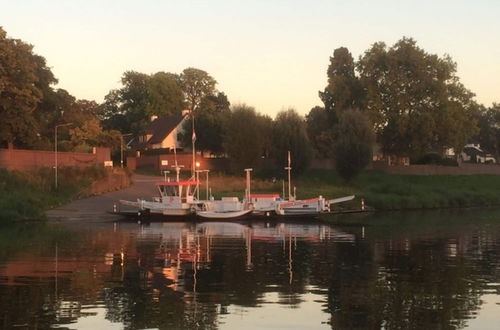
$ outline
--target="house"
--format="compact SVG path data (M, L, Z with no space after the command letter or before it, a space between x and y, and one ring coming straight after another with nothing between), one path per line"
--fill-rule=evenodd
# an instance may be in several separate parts
M482 163L496 163L496 160L494 156L490 154L487 154L481 149L479 144L467 144L464 148L462 152L460 154L461 159L465 162Z
M155 116L151 116L151 121L145 130L144 134L140 135L135 141L132 146L136 150L167 149L172 150L175 148L178 149L182 149L180 138L180 135L184 133L183 125L189 116L189 110L183 110L182 113L174 115L161 117Z

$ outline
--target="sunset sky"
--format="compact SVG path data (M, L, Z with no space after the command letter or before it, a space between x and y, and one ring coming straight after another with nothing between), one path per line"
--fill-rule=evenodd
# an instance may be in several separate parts
M218 81L218 89L225 92L232 103L244 103L254 106L260 112L272 115L284 108L293 107L305 115L313 106L321 104L317 92L326 86L326 69L334 49L343 46L347 47L356 59L376 41L385 41L389 46L404 36L413 37L426 51L440 55L450 54L458 66L458 74L463 84L477 95L477 100L487 106L500 101L500 0L410 1L295 1L291 0L217 1L96 1L24 1L3 1L0 12L0 25L6 30L9 37L18 38L34 45L36 53L45 57L59 81L59 86L79 98L94 99L100 103L109 90L120 86L120 78L124 71L131 70L147 73L162 71L178 73L188 66L205 70Z

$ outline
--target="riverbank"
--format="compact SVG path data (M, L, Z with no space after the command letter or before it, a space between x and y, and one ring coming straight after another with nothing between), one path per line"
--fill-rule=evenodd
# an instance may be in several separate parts
M500 205L500 176L490 175L451 176L438 175L428 176L404 175L393 175L375 171L366 171L351 185L344 185L333 170L309 170L299 178L293 180L292 185L297 187L297 198L309 198L321 195L327 198L334 198L354 194L357 198L353 201L336 205L334 211L360 210L362 199L368 209L379 210L403 210L478 207ZM117 189L109 178L101 177L92 185L89 181L83 182L79 187L88 187L85 189L75 190L75 182L81 182L77 175L63 171L60 189L58 192L51 191L52 184L50 172L43 176L49 181L36 176L40 181L19 177L19 173L9 176L7 184L4 170L0 175L0 184L7 189L0 189L0 206L3 210L0 216L0 221L27 218L44 218L44 210L52 209L45 214L51 219L84 219L102 218L117 205L120 199L133 200L140 198L149 199L156 194L154 182L164 177L134 174L132 178L134 184L125 189ZM245 180L243 176L232 176L219 173L210 173L209 184L213 195L217 198L224 196L237 196L241 198L244 194ZM281 179L273 179L272 176L254 175L252 182L252 193L278 193L282 195L283 183ZM201 177L200 198L205 198L206 191L205 177ZM93 197L75 200L77 196L81 196L98 195ZM102 194L106 191L114 192Z
M81 168L73 167L65 167L58 170L58 189L54 189L54 177L53 170L49 168L41 168L35 171L27 172L8 171L0 168L0 222L11 222L29 219L44 219L46 210L65 204L73 200L124 188L131 184L128 173L120 169L107 169L96 167Z
M356 199L352 202L340 204L337 206L346 209L359 209L362 199L368 208L376 210L398 210L423 209L456 208L500 205L500 175L403 175L387 174L379 171L371 170L363 172L353 183L348 185L344 184L333 170L308 170L300 178L292 179L292 185L297 187L297 198L310 198L321 195L327 198L334 198L349 195L356 195ZM244 178L226 177L222 175L211 175L210 184L215 196L242 196L244 192ZM280 178L274 182L269 178L254 180L252 187L253 192L267 193L271 192L283 194L283 183ZM226 185L225 181L231 183Z

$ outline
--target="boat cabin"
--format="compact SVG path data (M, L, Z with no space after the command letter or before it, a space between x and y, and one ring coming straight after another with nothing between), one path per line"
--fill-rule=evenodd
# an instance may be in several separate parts
M278 194L251 194L249 195L250 201L254 206L256 210L273 210L278 202L281 201L280 195Z
M168 202L194 203L194 195L196 191L196 187L200 184L198 181L161 181L156 183L160 196L160 202Z

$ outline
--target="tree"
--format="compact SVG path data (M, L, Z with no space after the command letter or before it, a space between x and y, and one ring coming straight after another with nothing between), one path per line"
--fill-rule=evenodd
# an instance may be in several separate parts
M328 117L326 110L322 107L317 106L312 108L306 116L307 133L316 158L327 158L331 157L333 153L332 149L333 141L333 126Z
M483 107L479 113L478 118L479 132L475 139L480 143L482 149L490 153L494 154L498 161L499 160L500 152L500 104L494 103L492 107L486 109Z
M373 123L385 153L417 158L427 152L446 147L452 147L460 151L469 137L475 134L477 128L473 116L478 107L473 98L474 94L464 88L456 74L456 65L449 56L441 58L436 55L429 54L417 46L413 39L404 38L387 50L385 43L375 43L360 59L357 65L363 87L366 91L366 100L363 107Z
M287 109L289 110L279 112L274 122L273 131L273 143L274 155L278 166L287 166L287 152L290 151L291 155L291 160L293 171L297 174L302 173L308 166L312 156L312 152L307 133L305 120L293 109Z
M227 124L226 133L224 139L224 147L230 159L232 169L236 172L257 165L259 160L262 156L264 143L262 122L259 117L254 108L243 104L233 107Z
M215 90L216 80L213 78L206 72L202 70L194 68L185 68L179 77L180 84L185 96L185 98L188 108L193 112L195 112L203 99L207 96L215 94Z
M336 132L334 148L335 167L338 174L347 182L352 181L370 162L372 154L372 148L374 141L374 136L372 126L366 115L358 110L344 111L340 116L339 123L336 128Z
M270 157L274 150L273 132L274 122L270 116L266 115L258 114L259 127L261 128L259 132L263 141L263 147L262 157L266 158Z
M0 27L0 115L2 119L0 122L0 136L2 140L6 142L9 148L13 148L14 143L24 145L30 145L35 141L38 130L37 124L33 114L37 107L43 97L43 90L56 81L46 63L44 58L33 53L31 45L27 44L20 40L8 38L5 31Z
M353 57L346 47L341 47L334 50L333 57L330 57L330 64L327 71L328 83L323 92L319 93L320 97L324 104L325 109L329 117L331 124L335 124L340 113L344 110L361 106L363 101L363 90L359 80L355 74L355 67Z
M105 102L101 106L99 115L106 128L115 129L125 133L131 132L135 135L142 133L148 123L152 115L163 116L180 113L184 108L184 97L176 75L171 73L160 72L150 75L133 71L126 71L122 78L122 83L123 87L117 90L111 90L105 98Z
M118 97L119 104L118 108L120 114L124 114L127 120L128 129L135 135L140 135L148 122L147 109L149 103L147 89L147 84L149 79L148 75L142 73L131 71L127 72L125 72L121 80L123 86L119 91L119 99Z
M86 121L82 124L69 130L70 137L70 141L73 147L73 150L83 151L87 151L93 146L97 146L108 147L114 149L119 149L121 142L121 133L115 130L104 131L101 126L97 118L93 118Z
M196 144L197 150L204 151L209 151L216 155L220 155L224 153L224 133L227 126L227 122L231 114L230 105L226 95L220 92L216 95L208 95L202 100L198 108L195 122L196 140ZM188 119L184 125L185 133L182 137L182 142L185 147L190 147L192 142L192 136L191 132L192 126L192 119Z
M156 115L162 115L162 116L181 113L180 112L185 108L184 97L183 93L180 87L178 76L175 74L162 72L158 72L150 76L146 85L148 96L147 116Z
M54 133L54 127L64 121L63 114L69 112L77 100L64 89L55 89L49 88L44 90L42 99L33 114L38 126L39 139L37 141L34 146L40 149L53 149ZM67 129L62 129L61 132L67 132ZM59 136L61 139L63 136Z

